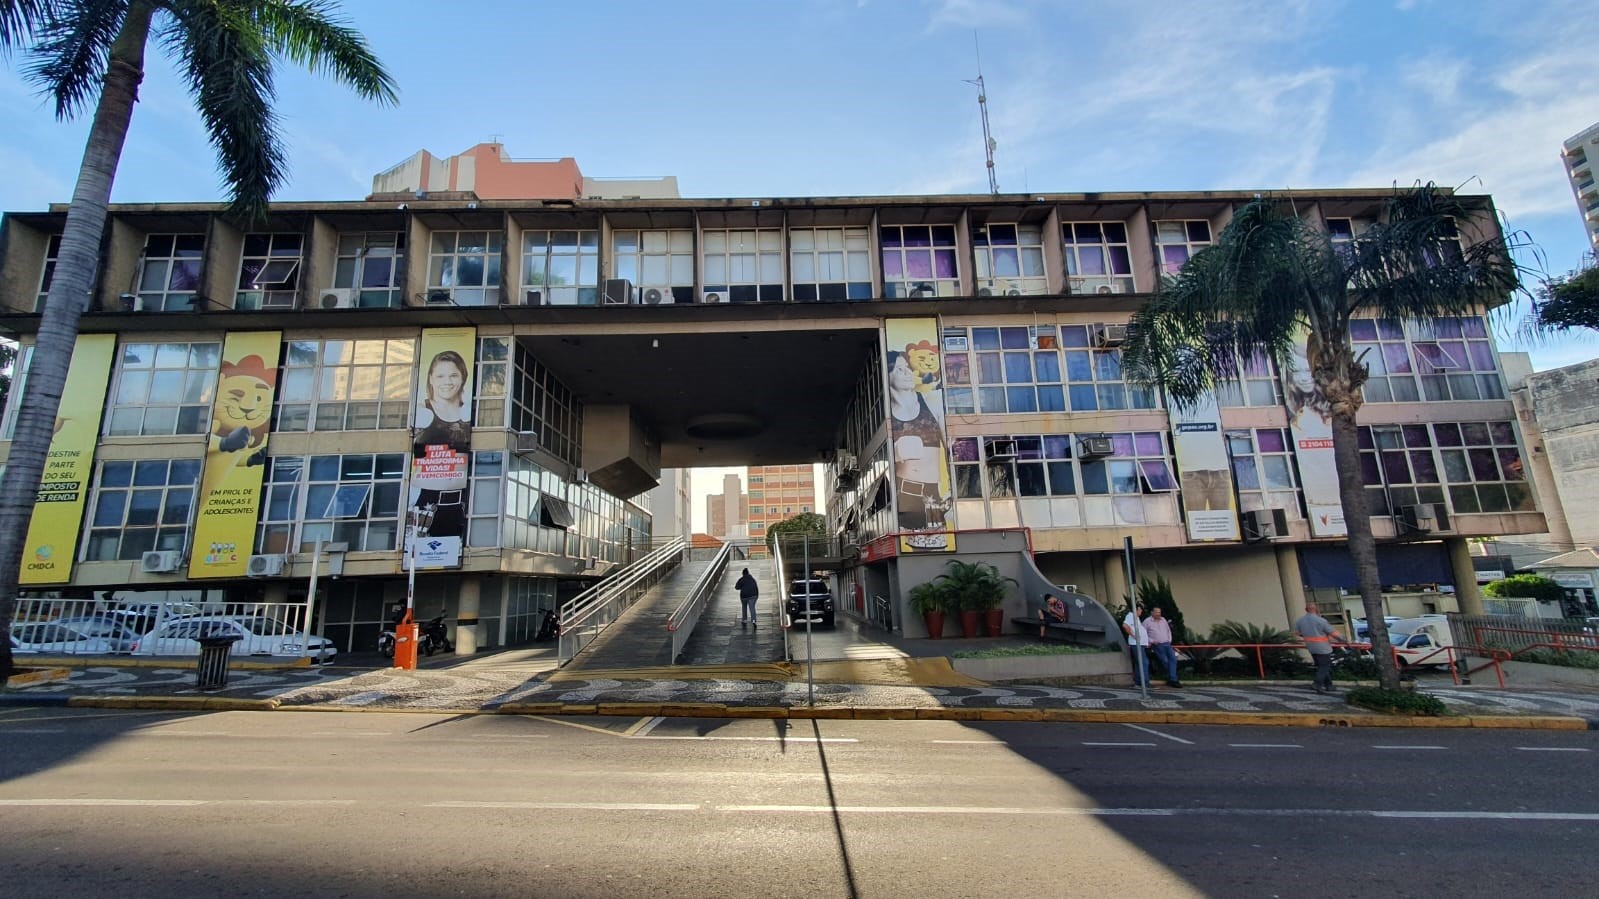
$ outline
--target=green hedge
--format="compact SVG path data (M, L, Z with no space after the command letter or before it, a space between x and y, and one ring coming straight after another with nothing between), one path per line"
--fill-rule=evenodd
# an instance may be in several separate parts
M1389 690L1379 687L1356 687L1346 692L1346 700L1349 704L1382 712L1434 717L1448 715L1447 709L1442 701L1431 695L1407 690Z

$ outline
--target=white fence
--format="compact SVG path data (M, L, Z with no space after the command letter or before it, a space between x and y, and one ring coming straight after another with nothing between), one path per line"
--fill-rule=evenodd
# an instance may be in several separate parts
M307 603L146 602L85 599L19 599L10 637L13 654L63 656L134 655L145 656L196 656L200 648L197 637L237 635L232 651L234 656L310 657L319 662L333 658L332 644L306 633Z

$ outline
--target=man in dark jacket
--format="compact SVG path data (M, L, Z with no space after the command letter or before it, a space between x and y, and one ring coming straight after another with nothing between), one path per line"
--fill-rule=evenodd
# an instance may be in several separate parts
M735 585L738 591L741 603L741 623L748 622L755 623L755 608L759 593L758 583L746 567Z

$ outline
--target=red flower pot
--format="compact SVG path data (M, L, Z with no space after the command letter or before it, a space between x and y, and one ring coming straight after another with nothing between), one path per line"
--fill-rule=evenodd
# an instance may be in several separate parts
M996 608L983 611L983 623L986 636L991 638L1002 636L1004 621L1004 610Z
M974 638L978 636L979 628L979 612L974 610L968 611L962 610L959 615L962 638Z
M941 639L943 634L945 619L945 613L941 611L932 611L923 613L924 620L930 639Z

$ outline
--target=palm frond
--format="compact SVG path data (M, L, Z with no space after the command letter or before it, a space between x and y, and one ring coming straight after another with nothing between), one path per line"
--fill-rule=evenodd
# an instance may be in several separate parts
M326 73L355 90L362 97L388 104L398 102L396 84L369 47L363 35L338 17L335 4L321 0L259 0L250 4L252 17L270 49L316 73Z
M70 119L98 100L112 45L118 36L127 13L128 0L63 0L49 4L51 14L37 31L38 39L30 51L31 61L24 74L52 98L57 119Z
M56 0L0 0L0 57L7 57L14 48L30 46L35 37L50 21L60 17L59 8L62 4Z

